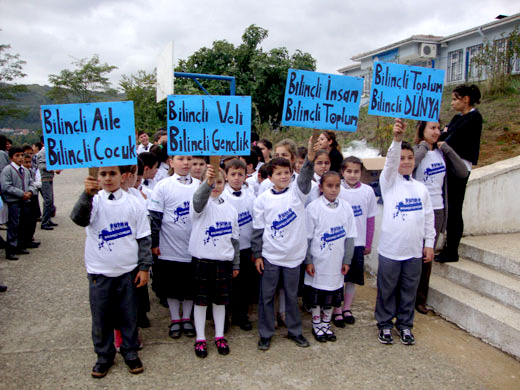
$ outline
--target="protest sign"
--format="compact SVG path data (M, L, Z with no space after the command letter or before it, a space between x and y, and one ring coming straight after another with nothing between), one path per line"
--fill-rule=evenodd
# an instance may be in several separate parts
M251 97L247 96L183 95L169 95L167 102L168 155L249 155L251 148L250 138L251 134Z
M47 105L41 106L42 128L45 145L47 169L52 170L72 168L129 165L137 163L133 101L124 102L87 103L77 104Z
M444 70L391 63L374 62L373 75L368 112L371 115L376 115L401 118L406 118L427 121L438 121L440 112L444 78Z
M362 78L328 74L293 69L289 69L287 78L282 119L282 125L289 126L310 127L308 128L342 131L356 131L359 117L359 109L363 84Z

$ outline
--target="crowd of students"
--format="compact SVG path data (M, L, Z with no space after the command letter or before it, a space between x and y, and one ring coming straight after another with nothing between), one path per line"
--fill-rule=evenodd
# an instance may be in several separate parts
M299 303L301 295L304 309L312 314L311 332L317 343L336 341L334 327L344 327L355 322L352 306L356 285L364 285L364 256L371 252L378 209L373 189L361 182L362 160L352 156L343 159L332 132L324 131L316 141L299 148L290 138L273 145L268 139L254 140L250 155L222 157L219 170L210 165L204 156L167 156L166 132L159 130L150 144L147 134L139 133L138 166L100 167L98 177L86 177L85 188L71 214L73 222L86 227L85 260L89 282L94 348L98 358L91 374L98 379L105 376L112 365L117 351L121 353L131 373L141 373L144 368L137 351L141 347L137 328L151 326L147 314L150 308L147 283L151 272L152 289L170 314L169 338L193 337L195 355L204 359L209 351L205 328L209 306L214 323L214 343L219 354L227 355L231 349L225 335L228 321L246 331L254 329L248 314L251 304L258 304L258 349L266 351L270 348L276 324L287 327L288 338L301 347L310 346L303 334ZM462 137L480 137L480 128L465 128L466 134L455 133L452 123L460 123L460 116L475 115L475 89L466 86L454 90L452 106L460 112L445 129L442 142L439 122L424 122L418 124L416 147L402 140L407 126L403 120L395 120L392 141L379 182L384 204L378 248L379 265L375 311L379 343L393 344L392 329L396 326L400 341L407 346L416 343L412 332L415 308L424 313L428 279L424 276L423 290L417 291L422 275L430 275L427 266L434 258L435 242L444 225L445 179L451 172L467 181L468 168L449 143ZM439 261L454 261L442 256ZM470 163L477 161L472 153Z
M7 260L15 261L19 259L19 255L29 254L29 249L35 249L40 246L40 242L33 240L38 221L41 220L41 230L52 230L58 225L51 220L55 213L53 190L53 182L54 172L47 170L45 158L45 148L43 144L43 140L32 145L14 146L4 135L0 135L0 188L1 194L0 223L7 231L5 240L0 235L0 248L5 250ZM43 197L43 214L40 207L39 194ZM0 285L0 291L5 293L7 286Z

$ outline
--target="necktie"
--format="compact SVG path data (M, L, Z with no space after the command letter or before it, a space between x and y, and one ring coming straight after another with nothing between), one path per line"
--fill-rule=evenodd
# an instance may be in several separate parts
M24 171L23 167L19 167L19 171L21 176L23 177L24 173Z
M148 179L145 179L143 182L144 185L147 186L148 186L149 182Z
M233 195L237 197L241 196L241 191L236 191L232 192Z
M410 181L410 175L403 175L403 178L407 180L408 181Z
M114 194L112 192L108 197L109 200L114 200L115 198Z

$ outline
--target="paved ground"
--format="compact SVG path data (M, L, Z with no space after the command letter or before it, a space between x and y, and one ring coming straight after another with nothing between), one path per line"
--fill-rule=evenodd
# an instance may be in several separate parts
M64 171L56 180L57 228L49 232L38 229L36 237L43 246L16 262L0 259L0 280L9 286L8 292L0 294L0 389L100 389L135 388L222 389L346 389L399 388L442 389L520 389L520 362L470 336L455 326L432 314L416 317L416 345L408 348L398 343L391 346L380 345L377 340L373 314L375 291L371 284L359 289L353 308L358 320L355 325L337 331L338 342L321 344L311 340L309 315L304 315L305 334L313 344L309 349L299 349L284 337L284 329L278 330L268 353L256 350L257 335L255 330L247 333L233 327L228 335L231 347L230 356L220 356L211 344L208 359L198 359L193 352L193 339L172 340L167 337L168 314L152 295L151 327L141 332L145 345L140 355L147 370L137 377L129 374L120 356L106 378L97 380L90 377L90 371L95 361L90 335L90 317L86 275L83 262L84 231L69 220L68 215L81 189L86 170Z

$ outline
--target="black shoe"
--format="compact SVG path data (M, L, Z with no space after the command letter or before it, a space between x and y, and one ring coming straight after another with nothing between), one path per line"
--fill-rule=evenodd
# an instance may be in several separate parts
M3 292L7 291L7 286L3 285L0 285L0 292Z
M344 310L342 313L344 321L347 324L354 324L355 322L355 318L352 314L351 310ZM347 313L349 313L349 315L344 315Z
M177 339L181 337L182 328L181 327L181 322L172 322L169 327L169 337L174 338L172 339Z
M332 319L333 324L337 327L340 328L345 328L345 323L343 315L339 313L335 314L333 314Z
M253 326L251 322L247 317L236 320L234 318L233 321L234 325L235 325L239 326L241 330L246 331L251 331L253 328Z
M327 341L327 338L321 327L316 330L315 330L313 326L312 333L313 337L314 335L315 340L322 343Z
M111 362L103 363L99 363L97 362L94 366L91 373L92 377L97 378L101 378L105 376L114 363L112 360Z
M144 314L139 316L138 317L137 322L137 326L140 328L149 328L150 326L150 322L146 314Z
M215 340L215 343L217 347L218 353L222 355L226 355L229 354L230 351L229 346L226 339L225 338L221 338L217 340Z
M55 227L59 226L58 225L58 224L51 221L49 221L48 224L48 226Z
M293 341L300 347L305 348L310 346L309 342L306 339L302 334L296 336L288 334L288 338Z
M379 330L378 338L379 342L383 344L392 344L393 342L392 333L390 328L383 328Z
M27 245L27 248L32 249L38 248L40 245L41 244L36 242L32 242Z
M418 312L422 314L427 315L428 311L428 310L425 305L421 304L417 304L416 307L415 307Z
M196 334L193 323L191 320L186 320L182 322L182 330L183 334L187 337L195 337Z
M194 348L196 356L200 358L204 358L207 357L208 353L207 349L207 345L206 341L198 341L194 343Z
M43 224L41 227L42 230L53 230L53 227L46 225L44 226Z
M32 240L31 242L34 244L39 246L41 243L41 242L36 241Z
M258 344L258 349L263 351L267 351L270 347L271 339L272 338L260 337Z
M434 256L434 260L437 262L441 263L452 262L456 262L460 259L458 253L452 254L445 250L442 250L438 255Z
M20 259L13 254L6 254L6 258L7 260L11 260L14 261Z
M400 340L402 344L407 345L414 345L415 343L415 339L410 329L406 328L400 330Z
M15 253L19 255L23 255L30 254L30 252L25 249L19 248L17 248Z
M137 356L135 359L127 360L125 358L125 363L128 367L129 372L133 374L137 374L141 373L145 370L141 361Z

